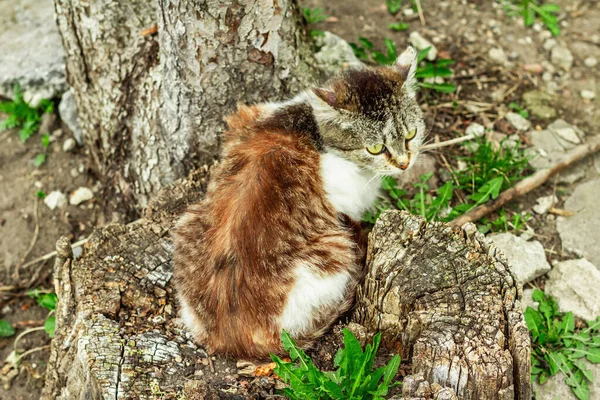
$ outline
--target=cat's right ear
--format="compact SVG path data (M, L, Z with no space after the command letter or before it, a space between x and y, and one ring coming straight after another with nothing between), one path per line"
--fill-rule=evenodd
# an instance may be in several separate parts
M355 107L352 101L351 102L348 88L343 81L339 80L333 82L328 88L313 88L312 91L317 97L335 110L345 109L343 110L353 111Z
M331 90L327 89L319 88L313 88L312 90L315 95L326 103L331 107L334 108L338 108L339 106L337 96L335 92Z
M418 62L418 55L416 51L412 46L408 46L406 50L398 57L393 65L393 67L396 71L400 73L404 81L403 85L411 95L415 94L417 82L415 76L416 71Z

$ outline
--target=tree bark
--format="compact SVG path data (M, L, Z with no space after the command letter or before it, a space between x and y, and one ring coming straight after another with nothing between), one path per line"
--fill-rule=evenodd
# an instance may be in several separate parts
M168 232L176 218L189 204L197 202L203 195L210 171L205 167L164 190L151 202L141 221L127 225L115 224L95 230L79 259L71 260L70 248L59 240L55 268L55 288L59 299L56 311L56 330L47 371L44 399L69 399L73 398L108 399L195 398L228 398L235 395L245 398L263 398L274 393L277 382L272 378L256 377L238 370L235 361L218 357L212 361L203 350L195 346L177 319L177 306L170 282L172 274L172 243ZM381 216L370 237L367 279L359 291L355 320L365 327L368 335L382 330L386 345L399 351L404 359L412 363L412 374L406 379L401 399L419 398L442 399L529 399L529 337L519 305L520 289L502 257L468 224L462 231L443 224L425 225L421 218L390 211ZM320 359L333 359L336 348L326 353L317 353ZM339 344L333 336L323 341Z
M223 116L234 110L236 103L278 100L309 85L316 75L311 52L295 1L205 0L178 1L172 0L55 0L56 17L66 52L68 82L73 88L86 145L93 159L93 163L107 190L116 192L125 205L143 207L149 198L164 186L185 175L194 168L215 158L219 147L219 136L224 127ZM156 24L158 34L153 33Z
M411 359L413 374L430 383L452 388L460 399L530 399L530 339L523 317L520 301L522 289L502 254L489 243L473 224L467 224L461 229L454 229L443 223L426 223L423 218L400 212L386 212L379 219L370 235L367 259L367 275L363 286L359 288L354 320L372 332L382 331L382 343L397 349L403 359ZM402 387L409 398L420 385L407 385Z

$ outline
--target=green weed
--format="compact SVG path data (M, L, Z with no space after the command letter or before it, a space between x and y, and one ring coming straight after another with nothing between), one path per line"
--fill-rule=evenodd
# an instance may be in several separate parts
M0 125L0 130L8 129L19 128L19 137L24 142L29 139L32 135L38 131L41 123L41 118L44 113L52 113L54 110L54 105L52 101L46 99L42 100L37 107L31 107L28 103L24 101L21 89L19 85L15 83L14 90L14 100L4 102L0 102L0 113L9 115Z
M302 9L303 15L305 19L307 24L310 25L318 23L323 21L329 17L324 13L323 9L319 8L310 8L306 7ZM323 36L324 32L320 30L314 29L310 29L310 34L313 39L318 36Z
M557 17L558 13L560 13L560 6L553 3L545 3L541 4L536 0L501 0L504 6L505 11L510 15L518 15L522 16L526 27L532 26L538 17L554 36L560 35L560 29Z
M15 334L15 330L13 326L10 323L3 319L0 319L0 337L9 337Z
M310 357L302 350L298 348L287 332L283 331L281 338L284 347L292 361L287 363L275 355L270 356L277 365L274 371L290 387L283 389L283 394L293 400L365 399L381 400L388 394L388 390L399 383L391 383L398 370L401 360L399 355L395 355L385 366L373 370L374 361L381 339L381 333L374 336L372 344L367 344L364 352L351 331L344 329L344 348L339 350L335 356L334 363L336 370L324 372L315 367Z
M518 231L523 230L525 225L531 218L531 214L527 213L523 214L519 213L513 213L511 218L505 209L501 209L498 213L499 215L496 219L482 218L477 224L479 231L485 234L489 232L505 232L511 230Z
M388 11L391 15L393 15L397 14L400 10L402 6L402 0L386 0L386 4Z
M394 31L403 31L408 29L409 27L410 26L406 23L402 22L396 22L398 23L393 23L389 24L388 28Z
M516 112L522 116L523 118L528 119L529 117L529 112L525 109L520 106L515 102L510 102L508 106L508 107Z
M45 322L44 327L47 334L52 338L54 337L55 325L55 317L53 314L56 307L57 299L57 295L54 293L43 293L38 288L27 291L27 295L30 297L36 299L37 303L41 306L45 308L50 311L50 313Z
M576 330L573 312L561 313L555 300L540 290L535 290L533 294L533 300L539 303L537 310L528 306L524 314L526 323L532 338L532 353L531 360L532 364L531 379L542 384L559 372L564 375L564 380L571 388L575 396L581 400L589 400L589 394L588 383L593 382L593 377L583 360L596 364L600 362L600 317L588 322L588 328Z

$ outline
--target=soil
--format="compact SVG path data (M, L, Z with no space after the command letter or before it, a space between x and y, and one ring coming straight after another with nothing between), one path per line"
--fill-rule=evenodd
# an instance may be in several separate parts
M341 1L303 0L300 7L323 8L329 19L310 28L330 31L351 42L357 42L359 35L370 39L379 49L383 49L383 38L390 37L400 51L407 45L410 32L416 31L436 44L441 57L455 60L453 81L458 87L456 94L421 93L420 97L431 131L430 140L443 140L462 135L470 122L492 125L496 131L509 135L516 135L515 131L503 118L511 101L523 105L522 94L528 90L553 85L560 101L554 103L558 117L578 126L589 135L597 135L600 124L599 95L594 101L582 100L579 94L582 89L598 90L600 69L586 67L583 60L590 55L600 60L600 1L555 0L562 8L562 33L556 40L572 50L575 61L570 72L555 72L547 83L541 75L526 71L525 65L539 64L544 70L551 53L543 45L550 37L542 26L524 28L521 17L509 17L496 1L422 1L424 26L416 13L408 18L402 10L395 16L390 15L383 0L347 0ZM18 326L17 334L28 328L41 325L49 313L24 293L34 287L51 290L52 259L24 268L19 265L52 251L58 238L64 234L74 241L86 237L94 227L104 224L102 209L97 198L78 206L68 205L62 209L51 210L37 197L35 192L61 190L65 195L82 186L99 190L100 186L88 169L89 159L81 147L72 152L63 152L62 145L72 134L60 124L54 127L46 164L37 169L31 160L42 150L38 135L23 144L15 131L0 132L0 317ZM36 399L40 396L48 350L43 349L25 358L15 372L0 371L0 399ZM555 216L533 214L533 219L528 223L536 232L535 239L544 244L549 262L573 257L563 250L556 229ZM508 209L530 212L537 198L555 193L560 201L554 206L560 208L576 184L563 184L554 179L519 200ZM19 340L19 351L48 345L50 340L44 331L36 331ZM443 168L442 154L454 166L462 150L458 146L433 153L441 172ZM491 48L503 48L510 64L501 65L490 60L488 53ZM0 361L5 359L14 347L14 338L0 339ZM387 25L398 21L408 22L410 28L402 32L391 31ZM530 120L541 129L552 121L532 116ZM587 168L588 177L592 174L591 161L584 161L578 168ZM39 232L28 255L27 250L38 226ZM532 284L543 287L542 277ZM409 8L411 3L405 0L403 9ZM525 143L528 137L521 135Z

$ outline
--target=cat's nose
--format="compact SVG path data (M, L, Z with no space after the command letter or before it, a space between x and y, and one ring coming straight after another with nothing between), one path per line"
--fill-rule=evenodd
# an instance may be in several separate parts
M402 170L406 170L409 166L409 162L404 163L406 164L402 164L398 165L398 169L399 168Z

